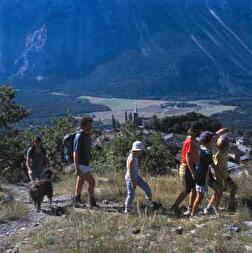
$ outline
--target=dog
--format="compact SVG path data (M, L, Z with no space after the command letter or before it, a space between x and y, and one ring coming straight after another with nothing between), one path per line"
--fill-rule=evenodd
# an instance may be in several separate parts
M31 198L37 211L38 212L39 212L41 208L41 204L45 195L49 199L50 207L52 203L53 192L53 188L51 180L52 180L53 172L49 169L45 171L45 179L38 180L32 183L32 185L29 191L30 198Z

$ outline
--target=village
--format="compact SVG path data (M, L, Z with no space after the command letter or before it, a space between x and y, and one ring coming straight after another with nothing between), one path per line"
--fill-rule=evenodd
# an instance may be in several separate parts
M234 175L234 176L238 177L244 173L248 173L249 166L251 161L252 153L252 148L245 136L240 134L236 133L230 131L228 135L231 143L230 148L228 164L228 171ZM134 110L129 112L125 111L125 126L128 123L134 126L136 130L136 135L146 136L150 136L158 132L150 128L150 123L154 116L150 117L139 116L139 112L136 106ZM177 164L178 167L181 158L180 150L182 149L183 142L186 138L186 135L174 133L173 132L167 133L161 132L163 139L165 143L168 148L175 148L179 151L176 156ZM94 145L102 145L106 142L110 141L115 137L122 134L118 128L120 124L115 118L112 113L112 118L111 123L112 127L108 127L102 130L102 135L97 138ZM173 169L177 171L179 167ZM214 146L213 151L214 152L216 151Z

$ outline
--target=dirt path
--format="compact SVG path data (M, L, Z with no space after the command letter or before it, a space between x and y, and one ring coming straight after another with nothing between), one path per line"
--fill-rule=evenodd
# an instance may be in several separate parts
M33 203L29 201L28 187L27 183L23 185L8 185L3 187L12 193L15 197L15 201L21 202L25 204L28 208L28 214L22 219L11 221L6 221L0 222L0 251L9 247L10 245L9 238L13 235L17 235L17 234L32 228L40 225L46 221L50 219L54 219L56 218L53 211L61 207L65 207L71 203L71 196L65 195L54 196L52 208L49 208L49 204L45 197L45 199L42 205L42 212L36 212ZM59 213L62 214L64 213Z

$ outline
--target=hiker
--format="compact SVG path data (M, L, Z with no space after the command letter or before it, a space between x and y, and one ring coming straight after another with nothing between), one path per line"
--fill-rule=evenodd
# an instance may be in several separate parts
M213 187L214 192L209 201L207 208L204 209L204 214L208 214L212 208L216 215L217 213L216 204L218 201L220 195L220 191L216 181L214 179L212 174L210 164L214 169L213 155L212 157L211 146L212 146L215 134L209 131L205 131L199 136L200 148L200 158L198 163L195 168L196 173L195 178L196 191L197 195L192 208L191 217L194 218L198 210L198 207L201 203L205 195L208 191L208 186Z
M235 211L235 195L237 190L237 186L230 176L229 176L227 164L228 164L228 153L230 146L230 142L227 136L220 136L217 141L217 146L219 150L217 152L214 156L214 163L216 168L215 171L215 177L218 184L221 190L221 196L227 188L230 188L230 194L227 209L229 211Z
M37 136L33 139L32 146L28 149L26 159L26 165L28 170L28 174L31 181L43 179L45 175L45 170L47 169L48 165L48 160L45 149L44 149L41 138Z
M202 128L201 124L195 122L188 131L188 135L185 141L184 141L181 153L182 157L181 158L181 163L179 169L179 175L184 188L175 201L170 210L178 214L180 210L179 206L186 197L190 194L189 200L189 204L186 212L184 212L184 215L190 215L191 213L193 204L196 196L195 185L195 177L196 175L195 166L199 161L199 146L197 142L196 137L199 135Z
M139 156L144 147L143 143L139 141L135 141L132 145L132 148L127 160L126 165L126 169L127 169L125 177L125 179L127 190L127 197L125 203L125 213L130 213L132 209L132 204L134 199L135 191L138 185L145 193L146 197L148 201L148 206L153 206L152 198L152 194L151 190L149 186L142 178L139 174L139 166L138 162Z
M77 177L76 183L75 194L75 202L76 208L80 204L81 200L81 194L84 182L87 181L89 185L88 189L89 201L91 207L97 207L94 192L95 184L95 180L91 172L91 168L90 164L91 160L91 132L93 119L89 116L85 116L80 120L80 125L81 131L77 132L74 138L73 151L73 162Z

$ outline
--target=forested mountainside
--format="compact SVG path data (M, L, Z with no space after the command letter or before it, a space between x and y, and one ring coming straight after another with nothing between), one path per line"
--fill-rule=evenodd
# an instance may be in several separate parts
M245 0L169 0L165 1L149 0L74 0L36 0L0 0L0 81L13 83L18 88L69 90L76 93L80 92L93 95L139 97L169 97L173 96L188 97L210 97L224 95L242 96L252 94L251 76L252 72L252 2Z

